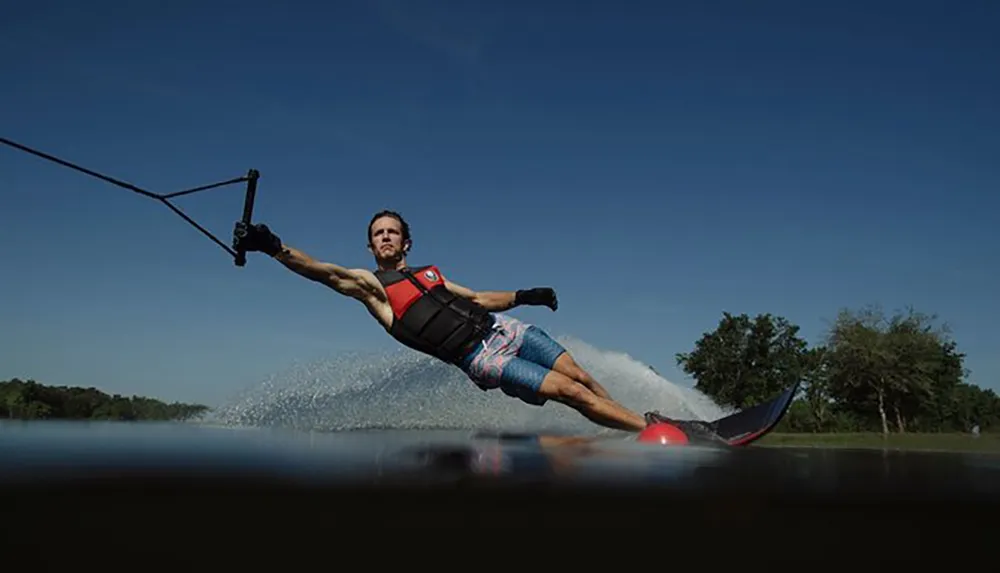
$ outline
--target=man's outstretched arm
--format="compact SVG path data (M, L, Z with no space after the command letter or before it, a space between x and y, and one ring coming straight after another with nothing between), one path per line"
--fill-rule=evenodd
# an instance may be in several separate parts
M361 271L347 268L335 264L317 261L300 250L285 244L264 224L246 226L241 222L235 226L233 248L242 248L248 252L261 252L282 263L285 267L299 275L325 285L342 294L360 300L364 300L375 293L375 289L371 288L371 281L366 281Z
M282 243L280 250L272 256L287 268L299 275L327 286L341 294L360 299L371 293L357 271L333 263L318 261L300 250Z
M559 305L553 289L545 287L514 291L475 291L445 279L445 286L451 292L457 295L470 300L490 311L501 311L508 310L517 306L528 305L547 306L555 311Z

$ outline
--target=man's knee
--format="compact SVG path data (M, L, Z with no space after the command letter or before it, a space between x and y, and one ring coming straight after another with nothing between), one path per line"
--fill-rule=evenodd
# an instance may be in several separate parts
M562 373L553 371L548 374L539 389L539 394L547 398L570 405L584 407L593 403L596 398L595 394L582 384Z
M594 382L593 377L576 362L568 352L563 352L558 358L553 368L570 378L585 385L589 385Z

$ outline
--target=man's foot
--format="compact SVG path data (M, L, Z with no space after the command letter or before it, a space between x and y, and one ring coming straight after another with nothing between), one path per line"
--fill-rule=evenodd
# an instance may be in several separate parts
M657 411L645 412L644 417L648 426L659 423L666 423L677 427L683 431L692 439L698 439L699 441L724 442L724 440L716 434L710 423L698 420L675 420L662 415Z
M653 425L659 423L673 423L673 420L661 415L658 411L651 411L644 414L645 422L646 420L647 425Z

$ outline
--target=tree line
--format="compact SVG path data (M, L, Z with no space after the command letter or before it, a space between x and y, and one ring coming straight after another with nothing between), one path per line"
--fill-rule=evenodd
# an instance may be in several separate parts
M46 419L140 421L178 421L191 419L209 411L208 407L200 404L166 403L155 399L139 396L125 397L118 394L109 395L95 388L90 388L42 385L33 380L14 379L0 382L0 419L25 419L29 420Z
M1000 399L995 392L967 382L968 372L964 365L965 358L946 326L938 325L936 317L909 309L889 315L876 305L856 310L841 310L818 344L811 347L799 334L800 328L783 317L762 313L754 317L724 313L716 329L701 336L691 352L676 354L677 365L697 381L695 388L724 406L740 409L768 400L800 380L802 386L779 430L794 432L964 432L1000 429Z

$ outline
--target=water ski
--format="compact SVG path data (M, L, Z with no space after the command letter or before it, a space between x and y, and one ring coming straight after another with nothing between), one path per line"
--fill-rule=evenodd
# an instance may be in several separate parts
M773 399L727 416L708 422L692 420L675 420L653 412L646 415L650 425L639 434L636 441L669 445L706 445L745 446L757 441L768 433L781 421L788 409L800 384L796 383Z

